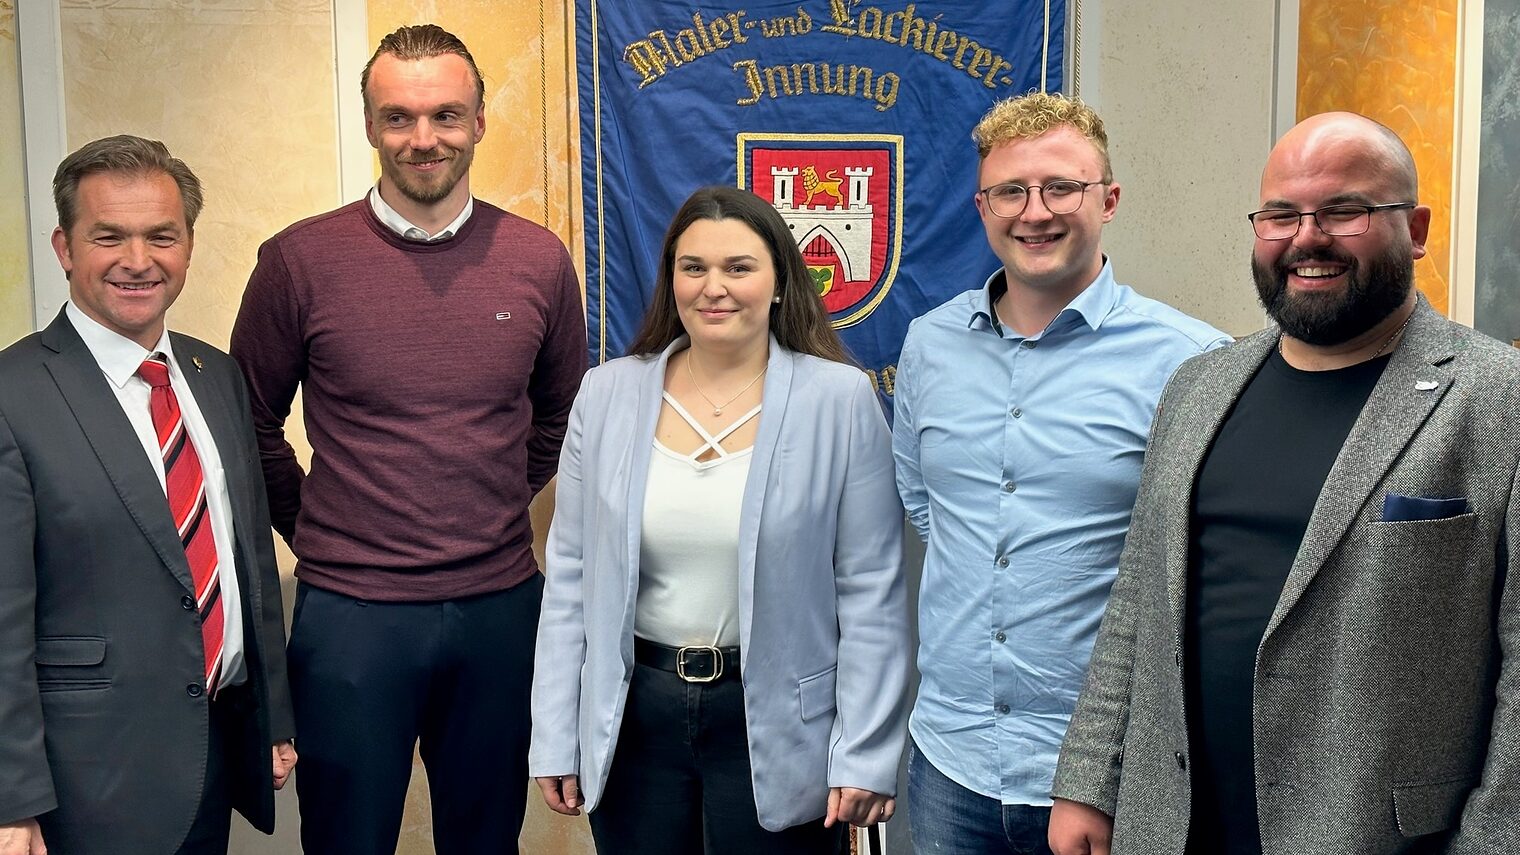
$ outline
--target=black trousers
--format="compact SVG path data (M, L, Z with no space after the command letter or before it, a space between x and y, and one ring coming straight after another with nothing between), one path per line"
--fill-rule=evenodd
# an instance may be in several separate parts
M533 652L543 581L538 574L511 589L481 596L431 603L383 603L358 600L301 583L298 589L288 660L300 756L296 779L303 850L310 855L393 855L396 849L415 748L419 743L430 791L435 850L440 855L515 855L525 808Z
M712 684L690 683L669 672L636 664L631 681L622 724L603 799L588 818L599 855L837 855L842 851L846 824L824 829L820 819L773 833L760 826L752 787L741 679L735 674Z

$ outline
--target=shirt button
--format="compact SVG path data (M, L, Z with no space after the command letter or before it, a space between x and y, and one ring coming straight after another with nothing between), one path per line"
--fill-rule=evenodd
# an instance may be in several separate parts
M1006 640L1006 634L1002 631L996 631L993 636L996 641L1003 644Z
M1015 493L1016 487L1015 481L1005 481L1002 487L1003 492L1008 493Z
M1186 770L1187 767L1185 755L1180 751L1175 753L1175 758L1180 770Z
M182 607L186 610L195 610L196 604L195 600L187 595L182 597L181 602Z
M1037 342L1030 340L1024 340L1020 346L1024 349L1031 349L1036 348Z
M198 698L203 694L204 690L202 686L195 683L187 684L186 691L187 695L192 698Z
M1009 564L1009 560L1007 556L999 557L998 566L1003 567L1007 567Z
M1010 707L1006 704L1000 704L996 707L996 711L1000 714L1005 715L1010 712Z
M1021 418L1022 413L1021 408L1016 407L1011 410L1012 417L1016 419Z

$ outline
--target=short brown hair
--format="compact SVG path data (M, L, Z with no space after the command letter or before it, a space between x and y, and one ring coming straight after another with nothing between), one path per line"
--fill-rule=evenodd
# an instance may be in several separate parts
M972 138L976 144L979 156L984 159L993 148L1016 140L1034 138L1062 125L1071 126L1091 142L1100 156L1104 182L1112 184L1113 176L1108 150L1108 139L1103 121L1093 109L1077 98L1055 93L1032 92L999 101L987 112L972 131Z
M159 173L167 175L174 180L180 192L186 226L192 231L203 204L203 195L200 181L183 161L172 156L162 142L129 135L117 135L91 141L67 156L58 166L53 179L53 195L60 228L68 235L76 221L78 185L86 176L99 173L113 173L128 176L147 176Z
M383 37L374 53L361 72L360 86L366 112L370 109L368 99L367 86L374 63L382 54L390 54L400 60L413 61L454 53L464 59L475 79L479 106L484 106L484 84L482 75L473 57L461 39L433 23L401 27Z
M696 220L739 220L756 233L769 250L776 277L776 292L781 302L770 305L770 331L782 348L838 362L854 365L830 322L801 252L784 219L773 206L751 192L728 186L716 185L701 188L691 195L676 213L664 237L654 293L638 335L629 348L630 355L656 355L686 331L679 317L673 290L675 247L680 237Z

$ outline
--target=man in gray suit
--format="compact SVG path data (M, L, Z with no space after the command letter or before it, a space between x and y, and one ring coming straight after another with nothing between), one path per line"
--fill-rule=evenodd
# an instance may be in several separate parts
M1408 150L1393 132L1361 116L1343 113L1312 116L1287 133L1271 153L1262 180L1252 269L1261 300L1276 325L1181 366L1161 400L1120 571L1056 773L1050 841L1057 855L1144 853L1315 855L1507 852L1520 843L1520 684L1514 652L1520 636L1520 353L1439 316L1412 287L1413 261L1423 256L1432 213L1417 201L1415 168Z
M292 716L285 673L283 615L266 500L245 387L233 360L205 343L165 330L164 315L183 287L202 195L195 175L158 142L122 135L89 143L62 161L53 180L59 221L52 243L69 281L70 301L49 326L0 352L0 720L0 855L225 854L232 808L268 833L274 825L273 789L281 787L295 762Z

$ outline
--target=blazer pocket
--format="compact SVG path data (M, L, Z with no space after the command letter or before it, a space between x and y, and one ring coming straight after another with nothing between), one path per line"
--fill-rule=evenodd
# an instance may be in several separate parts
M800 679L798 683L802 720L809 720L836 709L836 687L837 665L816 674Z
M44 637L36 640L35 659L37 670L37 684L39 693L48 693L72 691L101 690L109 688L111 683L107 677L87 676L93 672L75 670L103 664L106 653L106 642L104 638L92 637Z
M84 666L99 665L104 662L106 650L106 639L98 637L83 637L59 636L38 638L36 642L35 661L37 666Z
M1469 792L1477 781L1471 776L1434 782L1395 784L1393 789L1396 823L1401 834L1408 839L1453 828L1458 822Z

